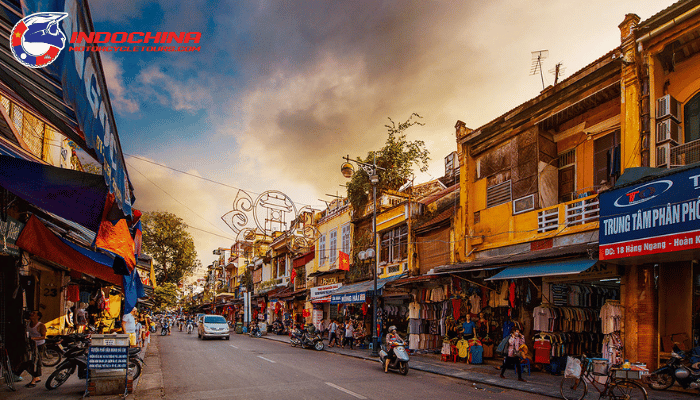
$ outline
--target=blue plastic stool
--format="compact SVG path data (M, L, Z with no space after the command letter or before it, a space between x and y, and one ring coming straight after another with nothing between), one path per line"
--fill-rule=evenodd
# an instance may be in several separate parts
M530 376L531 372L530 366L531 364L529 359L525 359L520 363L521 371L525 372L523 371L527 370L528 376ZM517 369L516 372L517 374Z

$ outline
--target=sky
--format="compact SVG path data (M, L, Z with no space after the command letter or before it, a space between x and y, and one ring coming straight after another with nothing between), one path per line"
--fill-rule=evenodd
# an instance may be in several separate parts
M539 94L543 87L540 75L530 75L533 51L548 50L550 55L543 62L545 85L553 84L554 76L549 71L561 61L564 79L620 45L619 25L629 12L646 19L674 3L666 0L636 0L378 1L218 1L174 0L115 2L111 0L89 0L95 31L119 32L146 31L201 32L201 52L101 53L120 140L136 195L135 207L145 211L170 211L182 218L188 225L204 267L216 259L211 250L232 245L236 235L220 218L232 209L239 187L255 198L266 190L281 190L299 206L309 205L321 210L334 194L345 195L345 180L339 171L343 156L362 156L384 144L388 118L401 123L417 112L425 125L412 127L406 132L409 140L424 140L432 158L428 173L416 175L418 183L439 177L444 173L444 156L457 150L454 127L457 119L476 129Z

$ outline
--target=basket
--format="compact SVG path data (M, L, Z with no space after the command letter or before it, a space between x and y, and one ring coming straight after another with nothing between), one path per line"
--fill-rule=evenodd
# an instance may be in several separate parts
M650 371L636 370L615 369L614 374L615 378L622 379L628 379L635 380L642 379L644 375L648 375Z
M608 359L596 359L594 357L591 361L592 367L592 371L593 375L600 376L608 376L609 372L610 365Z

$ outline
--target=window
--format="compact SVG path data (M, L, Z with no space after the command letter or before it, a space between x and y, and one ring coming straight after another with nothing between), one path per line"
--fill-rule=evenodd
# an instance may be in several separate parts
M334 229L329 232L329 260L330 264L332 264L336 261L337 255L337 229Z
M687 102L684 106L683 112L684 112L683 118L684 122L685 143L687 143L700 139L700 93L698 93Z
M498 184L492 186L487 188L487 208L490 208L502 204L506 203L511 201L512 197L511 188L511 182L509 179L508 181Z
M604 180L609 185L614 184L617 176L619 176L621 164L620 143L620 132L619 130L594 141L594 186L599 187Z
M326 235L324 234L319 237L319 246L318 253L319 265L324 265L327 256L326 249Z
M401 261L407 257L408 229L406 225L392 229L382 234L381 239L380 260L388 263Z
M570 201L575 198L576 187L575 148L559 154L558 161L559 166L558 173L558 192L559 202L562 203Z
M348 223L344 225L343 225L341 229L341 251L345 253L346 254L350 254L351 243L350 230L350 224Z

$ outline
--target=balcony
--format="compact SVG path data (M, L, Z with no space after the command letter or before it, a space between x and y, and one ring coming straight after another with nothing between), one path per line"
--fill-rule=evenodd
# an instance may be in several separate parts
M599 215L599 205L598 194L584 197L545 208L512 215L512 202L480 210L480 222L474 224L472 245L480 245L480 250L492 249L512 245L531 242L556 236L561 236L597 230Z
M670 148L670 167L678 166L682 166L700 162L700 140L696 140Z

